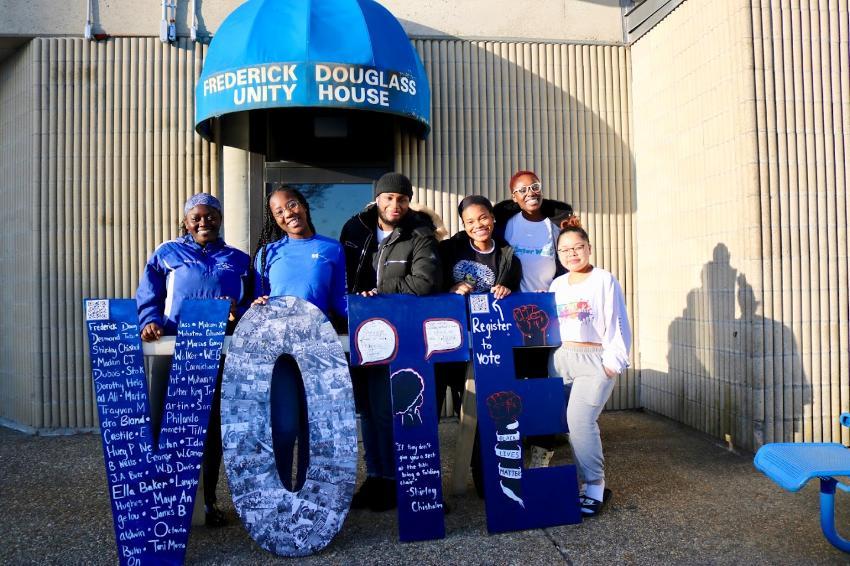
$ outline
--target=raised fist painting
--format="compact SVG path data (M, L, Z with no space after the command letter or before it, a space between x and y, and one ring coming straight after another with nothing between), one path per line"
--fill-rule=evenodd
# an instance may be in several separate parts
M510 499L516 502L524 508L521 485L522 469L522 460L521 437L519 426L519 417L522 411L522 400L514 391L502 391L491 394L486 400L489 413L496 426L496 443L494 448L498 463L498 471L501 490Z
M535 305L524 305L513 309L513 313L514 319L523 337L523 346L546 346L546 331L550 323L548 314Z

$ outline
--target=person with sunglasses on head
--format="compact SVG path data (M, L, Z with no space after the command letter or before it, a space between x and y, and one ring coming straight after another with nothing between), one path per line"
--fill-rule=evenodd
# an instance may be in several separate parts
M544 198L541 180L533 171L521 170L514 173L509 182L511 199L500 202L493 208L496 224L496 235L508 242L523 265L523 271L520 292L533 292L546 291L556 275L557 265L555 254L555 243L558 236L560 223L573 215L573 207L566 203Z
M568 402L566 411L570 442L580 482L580 501L582 516L587 517L596 515L610 498L612 492L605 487L604 462L598 419L615 385L617 376L629 366L631 334L623 292L616 278L610 272L589 263L592 250L587 232L582 228L578 218L574 217L563 222L557 245L558 260L569 273L558 276L548 290L554 293L562 343L550 356L550 374L562 377Z
M331 321L345 321L347 317L347 295L344 253L341 244L336 240L317 234L311 219L309 205L302 193L295 188L280 184L274 186L267 199L263 226L254 257L254 305L266 305L271 297L290 296L298 297L316 305ZM271 406L272 438L276 463L282 483L290 492L301 488L305 480L309 461L308 438L309 431L304 386L300 371L292 357L281 357L274 366L271 388ZM298 466L295 483L292 480L293 454L297 438L298 444Z
M233 326L245 307L244 301L251 296L247 291L250 259L247 254L226 244L220 237L222 222L222 205L216 197L206 193L199 193L188 199L184 206L180 238L163 243L153 252L144 268L136 294L136 298L142 341L153 342L165 335L176 336L181 306L186 299L228 299L231 303L230 323L226 332L232 333ZM216 527L226 524L226 517L217 505L216 489L222 457L220 414L221 381L223 365L221 363L211 408L203 460L203 491L206 513L206 525ZM154 444L158 441L171 364L171 359L164 356L157 356L152 359L149 372L150 382L151 426L154 436Z
M537 174L528 170L519 170L510 178L509 185L511 199L498 203L494 208L498 236L502 238L512 246L515 254L522 264L522 279L519 290L523 292L546 292L554 278L562 272L557 262L555 249L561 221L573 216L573 208L567 203L544 198L542 183ZM516 355L517 368L521 368L522 377L548 377L548 350L539 348L517 350ZM529 463L532 467L546 467L554 454L554 447L560 442L557 434L529 437L531 459Z

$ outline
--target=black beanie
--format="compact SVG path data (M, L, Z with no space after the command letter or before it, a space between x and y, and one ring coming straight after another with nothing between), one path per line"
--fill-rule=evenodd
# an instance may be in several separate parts
M405 175L395 172L389 172L379 178L375 185L375 197L382 193L396 193L404 195L411 199L413 195L412 183Z

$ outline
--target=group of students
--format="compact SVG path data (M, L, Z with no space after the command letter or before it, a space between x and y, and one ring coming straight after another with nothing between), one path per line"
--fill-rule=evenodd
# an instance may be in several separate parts
M597 420L613 388L616 376L628 366L631 337L623 295L615 278L606 270L590 265L590 239L569 205L543 197L540 179L532 171L518 171L510 180L511 199L495 205L479 194L463 198L457 207L463 230L438 243L433 216L410 208L414 190L408 177L396 172L384 174L375 184L375 200L345 223L338 241L317 234L311 219L309 203L296 188L276 185L267 198L264 224L253 258L221 240L222 203L205 192L193 196L185 203L181 237L161 244L149 258L136 291L142 341L175 334L182 301L192 298L224 298L231 301L231 327L251 304L261 308L272 297L291 295L311 302L343 328L347 317L347 295L408 294L420 296L443 292L462 294L489 292L501 299L512 292L554 291L563 344L549 356L519 360L529 368L527 374L562 376L569 398L567 409L570 441L580 478L581 510L586 517L598 514L611 492L604 486L604 464ZM396 492L390 378L387 366L352 367L351 375L356 407L360 420L367 477L352 500L352 507L383 511L396 507ZM282 482L290 491L301 487L307 467L307 450L299 449L298 477L292 482L293 447L306 447L307 427L303 385L295 362L283 356L275 366L271 391L273 444ZM227 519L216 504L216 487L221 460L220 403L221 370L211 412L203 470L207 525L224 525ZM166 358L155 358L150 374L153 431L157 437L171 362ZM466 371L464 363L444 366L437 374L438 410L448 387L459 397Z

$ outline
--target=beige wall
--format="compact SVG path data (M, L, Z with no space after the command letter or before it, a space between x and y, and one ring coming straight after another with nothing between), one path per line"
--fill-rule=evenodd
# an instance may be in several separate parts
M41 343L34 338L41 332L40 301L36 300L41 278L41 257L42 235L40 227L44 219L55 214L41 192L34 168L37 119L33 75L36 70L32 49L24 49L0 67L0 188L0 223L4 228L4 234L0 241L0 304L4 305L6 323L0 326L0 415L0 422L8 420L20 423L38 423L44 410L42 404Z
M380 2L400 20L409 34L421 37L448 36L487 38L521 38L557 40L623 42L623 27L620 0L540 0L519 2L508 0L467 0L456 2L440 0L387 0ZM65 35L82 36L86 18L86 0L59 2L55 0L0 0L0 35L47 36ZM142 2L93 0L95 30L114 36L159 36L162 2ZM240 4L243 0L195 0L201 32L214 34L223 19ZM178 4L178 33L187 37L190 24L190 0L181 0Z
M432 135L424 142L402 137L398 142L397 169L409 173L418 190L417 199L438 210L453 233L460 227L455 209L462 195L483 194L495 202L509 198L507 183L514 170L531 169L540 174L546 196L571 203L590 233L594 246L593 262L612 271L620 280L630 309L634 307L633 196L628 50L624 47L534 43L478 42L415 40L432 85ZM636 372L630 369L620 381L607 408L637 408L639 385Z
M22 115L8 127L6 117L18 111L1 104L4 128L0 141L15 148L0 154L0 170L12 180L2 185L3 214L21 237L4 241L4 263L0 278L0 292L11 296L3 303L26 322L33 308L40 318L35 324L18 325L11 340L3 339L5 373L9 364L17 373L2 375L3 417L35 429L84 428L97 426L81 309L83 297L133 297L145 259L158 243L176 236L181 207L188 195L202 190L218 192L217 159L210 145L193 132L194 83L200 72L203 48L183 42L177 47L164 46L157 39L132 38L94 44L80 39L36 39L11 62L3 63L2 92L19 93L15 101ZM19 265L9 269L5 260L11 254ZM6 391L11 391L15 399L8 401Z
M572 202L590 230L597 264L612 270L623 284L635 329L635 371L622 379L609 408L643 406L748 449L776 440L850 440L837 426L838 412L850 408L848 365L848 263L847 242L850 103L848 0L792 3L688 0L632 47L543 42L415 40L432 83L433 134L426 142L398 136L396 167L410 174L422 196L457 229L453 208L460 194L479 192L499 200L511 171L523 166L539 170L549 196ZM38 39L0 65L0 213L11 235L0 246L0 296L24 331L0 336L4 365L0 372L0 417L34 428L87 428L95 424L79 302L85 296L132 296L144 259L157 243L175 235L180 203L194 190L221 192L220 161L214 148L192 133L193 91L205 48L186 42L167 47L154 38L123 38L95 44L78 39Z
M642 406L749 449L771 441L840 440L837 419L841 409L848 410L847 339L846 166L847 86L847 1L829 3L830 11L808 13L817 2L767 2L731 1L688 0L632 47L637 191L637 296L641 337Z

